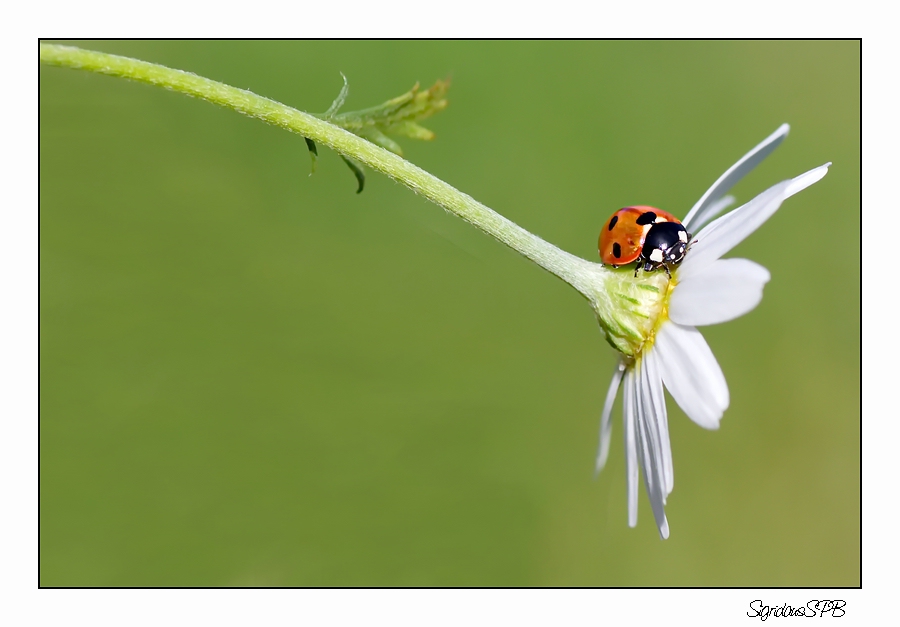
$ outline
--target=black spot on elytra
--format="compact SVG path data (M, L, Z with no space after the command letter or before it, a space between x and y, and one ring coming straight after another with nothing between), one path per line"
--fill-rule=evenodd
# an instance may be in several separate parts
M653 224L657 218L657 214L653 212L646 212L639 216L636 221L636 224L640 225L644 225Z
M621 258L621 247L619 243L614 243L612 248L613 256L617 259Z
M608 226L608 230L611 231L617 223L618 221L618 216L614 215L611 219Z

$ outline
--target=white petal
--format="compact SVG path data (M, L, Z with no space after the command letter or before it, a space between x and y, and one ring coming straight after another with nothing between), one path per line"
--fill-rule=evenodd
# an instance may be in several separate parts
M662 473L661 482L665 489L663 493L663 503L666 496L671 493L674 483L672 456L667 421L667 414L658 354L651 350L642 357L642 369L644 376L643 390L645 395L645 408L652 409L652 417L655 421L660 461L660 466Z
M822 166L820 166L791 180L785 198L789 197L803 190L822 179L826 175L831 163L830 161Z
M669 528L664 509L664 497L660 484L652 481L653 466L652 455L647 446L649 435L647 431L647 423L638 420L638 454L640 459L644 480L655 521L662 539L667 539L669 535Z
M730 250L763 224L780 206L784 200L820 180L827 172L829 163L790 180L782 182L772 187L739 208L717 219L694 236L686 256L679 269L679 275L684 277L717 259Z
M638 470L636 430L635 399L636 388L633 368L629 368L624 375L623 412L626 466L627 501L628 505L628 523L630 527L635 527L637 523L638 489Z
M697 329L669 321L664 323L657 334L655 344L651 350L657 351L663 381L675 401L694 422L707 429L717 429L719 421L729 403L729 395L726 381L719 365L705 340Z
M611 430L611 413L615 399L625 371L625 363L620 361L614 374L607 394L602 412L598 453L594 472L599 473L603 468L608 458Z
M733 196L729 195L720 199L707 207L701 214L697 214L685 228L691 233L695 233L717 216L725 209L732 205L736 201Z
M777 130L755 147L724 173L700 199L683 220L684 227L690 232L695 232L712 218L712 209L716 204L734 185L773 151L782 142L789 132L788 124L782 124ZM718 207L719 212L725 207Z
M639 459L647 487L648 495L652 493L652 488L663 482L661 452L657 435L656 422L653 403L645 365L645 361L642 357L635 364L636 388L636 411Z
M682 325L698 326L722 323L744 315L756 307L762 299L763 286L770 280L770 273L766 268L750 260L734 258L735 259L719 259L708 265L703 266L683 279L679 273L679 281L671 296L669 306L669 315L671 320Z
M647 406L652 403L649 396L647 383L645 378L646 372L638 361L636 375L638 379L636 392L637 444L637 451L646 488L656 523L663 539L668 538L668 526L664 510L664 495L662 491L661 474L661 460L658 450L658 439L655 433L655 420L651 414L652 408Z

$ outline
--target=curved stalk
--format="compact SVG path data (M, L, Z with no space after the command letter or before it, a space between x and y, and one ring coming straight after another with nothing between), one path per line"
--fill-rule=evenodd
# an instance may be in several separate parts
M599 264L586 261L564 251L540 238L436 177L396 155L326 121L262 96L190 73L139 60L67 46L40 44L40 60L45 64L84 70L146 83L195 97L233 110L311 139L388 176L500 241L573 286L593 304L597 301L604 276L611 273Z

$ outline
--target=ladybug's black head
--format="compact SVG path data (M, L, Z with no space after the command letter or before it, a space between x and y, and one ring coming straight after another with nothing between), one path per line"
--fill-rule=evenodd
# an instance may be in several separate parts
M660 222L654 224L646 234L641 251L641 259L645 272L663 266L667 268L681 262L685 255L690 237L683 225L676 222Z

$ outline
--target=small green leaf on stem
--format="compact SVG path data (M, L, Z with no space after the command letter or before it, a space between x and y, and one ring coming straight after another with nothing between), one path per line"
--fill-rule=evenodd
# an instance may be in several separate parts
M363 191L365 183L365 176L361 167L352 160L342 154L341 157L356 177L358 184L357 195Z
M311 169L310 176L315 172L317 160L318 153L316 144L312 139L304 137L311 159Z
M374 128L373 130L366 134L365 138L382 147L395 153L395 154L402 155L402 150L398 143L383 133Z
M447 108L448 102L445 97L449 87L449 80L438 81L429 89L421 92L418 83L408 92L375 107L362 110L328 116L329 121L345 129L369 140L401 156L402 151L397 143L385 137L390 134L406 136L415 139L430 140L435 137L435 133L415 123ZM340 95L335 102L343 101Z
M418 83L409 91L380 105L363 110L337 114L343 105L349 92L347 77L341 73L344 83L340 92L326 112L319 117L332 123L402 157L403 152L401 146L387 134L400 135L419 140L432 140L436 136L433 132L419 125L416 121L429 117L446 108L448 103L445 97L449 86L449 80L437 81L429 90L421 91ZM353 172L359 184L357 193L361 193L364 187L365 175L360 165L346 157L341 156ZM315 157L313 157L313 171L315 168ZM311 140L307 140L308 148ZM310 147L311 154L315 151Z
M341 73L343 80L343 85L341 90L338 95L332 103L328 110L324 114L325 119L331 119L343 105L349 92L349 88L348 81L345 75Z

